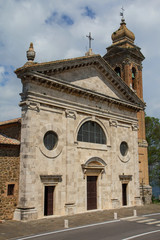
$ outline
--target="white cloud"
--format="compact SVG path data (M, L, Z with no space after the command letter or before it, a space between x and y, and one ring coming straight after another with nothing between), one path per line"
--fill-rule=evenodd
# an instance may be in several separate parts
M5 68L2 66L0 66L0 84L1 84L4 78Z
M35 61L41 62L59 59L75 57L84 55L88 47L88 40L86 36L90 31L95 40L92 43L93 52L103 55L106 53L106 49L111 43L111 34L119 28L120 20L120 14L122 4L125 9L124 15L129 29L134 32L136 38L135 43L142 48L142 52L146 57L143 70L144 90L144 98L147 102L147 111L151 116L160 117L159 105L160 99L158 89L160 88L159 71L160 53L159 43L160 41L160 17L159 13L160 5L160 0L149 1L151 0L123 0L119 1L115 0L101 0L100 2L96 0L72 0L68 1L64 0L55 1L51 0L39 0L35 1L29 0L9 0L0 2L0 14L1 18L0 25L0 109L4 113L0 115L0 121L6 119L11 118L20 113L18 103L20 100L19 93L21 90L21 85L20 81L13 72L13 70L23 65L27 60L26 55L30 42L33 42L36 53L36 57ZM58 19L50 24L46 24L45 21L50 18L55 11L57 13ZM66 24L69 19L73 20L73 24ZM7 70L9 72L9 76L4 75ZM84 12L88 9L88 16ZM62 16L68 16L68 19L64 18ZM89 17L89 9L91 11Z

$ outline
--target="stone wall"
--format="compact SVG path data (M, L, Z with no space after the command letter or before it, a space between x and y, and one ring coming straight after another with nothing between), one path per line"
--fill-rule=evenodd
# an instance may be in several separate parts
M19 175L19 165L20 161L19 156L19 146L11 145L2 145L1 143L0 148L0 220L5 219L12 219L13 217L13 213L17 205L18 199L18 195ZM10 184L14 184L14 186L13 195L8 195L8 185Z
M14 219L19 220L29 220L43 217L45 205L44 200L45 186L54 186L53 215L61 215L84 212L87 210L87 176L97 176L97 209L109 209L123 206L122 197L122 183L127 185L127 206L140 205L139 179L138 158L138 132L136 113L135 111L127 107L109 103L77 95L71 94L67 92L38 85L32 82L25 83L24 90L28 91L23 100L30 99L22 103L21 156L20 185L19 190L19 200L18 207L15 212ZM79 130L83 123L89 121L93 121L100 125L106 136L107 140L106 144L100 144L77 141L77 135ZM52 150L48 150L44 145L44 135L50 131L56 133L58 137L58 141L56 145ZM128 145L128 152L123 157L120 152L120 145L124 140ZM96 162L89 168L86 162L97 158L104 162L104 166ZM87 79L83 81L83 85L89 83ZM58 177L62 179L58 182Z
M146 205L144 204L151 204L152 200L152 187L148 185L141 185L140 188L140 195L142 203L142 204Z

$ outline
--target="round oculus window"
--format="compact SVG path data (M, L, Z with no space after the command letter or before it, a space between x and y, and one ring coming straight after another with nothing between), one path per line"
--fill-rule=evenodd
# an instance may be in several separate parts
M127 143L123 141L120 145L120 151L122 155L122 156L126 156L128 152L128 144Z
M56 147L58 141L58 137L56 133L52 131L48 131L44 136L43 143L44 141L44 146L47 148L45 149L52 150Z

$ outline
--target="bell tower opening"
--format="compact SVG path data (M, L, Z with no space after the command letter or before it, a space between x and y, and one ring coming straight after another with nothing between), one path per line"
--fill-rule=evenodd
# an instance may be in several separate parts
M121 77L121 71L120 67L116 67L115 70L117 74L117 75Z
M135 84L136 78L136 70L133 66L132 71L132 87L135 91L136 89L136 82Z

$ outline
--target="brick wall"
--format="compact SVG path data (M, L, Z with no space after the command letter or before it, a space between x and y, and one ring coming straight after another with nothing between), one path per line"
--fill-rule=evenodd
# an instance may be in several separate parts
M20 163L19 152L19 146L15 145L5 145L1 144L0 147L0 219L12 219L13 217L13 213L17 205L18 201L18 196L19 176L19 167ZM13 195L8 195L8 186L9 184L13 186L14 186L13 193Z

